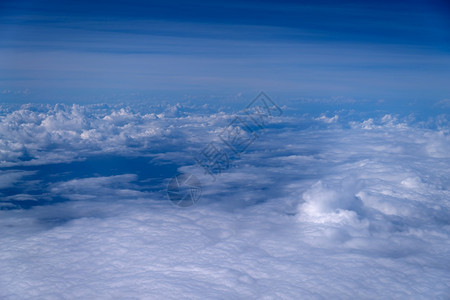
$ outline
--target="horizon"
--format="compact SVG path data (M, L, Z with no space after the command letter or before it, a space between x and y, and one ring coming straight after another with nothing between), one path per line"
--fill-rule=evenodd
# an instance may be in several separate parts
M0 6L0 102L26 103L69 102L77 103L139 101L157 102L163 100L173 102L199 98L206 103L220 99L227 101L241 94L251 98L261 90L291 101L301 98L333 98L338 97L393 102L399 101L438 102L448 98L450 88L447 82L450 75L450 6L444 1L383 1L375 3L364 1L346 1L338 3L331 1L262 1L234 1L207 3L200 1L185 3L181 1L64 1L3 1Z

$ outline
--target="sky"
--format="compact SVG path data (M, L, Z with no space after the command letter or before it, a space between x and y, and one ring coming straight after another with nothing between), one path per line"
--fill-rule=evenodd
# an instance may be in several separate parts
M6 1L0 3L0 100L4 102L58 102L79 103L132 100L176 101L190 99L206 102L210 99L227 101L241 94L251 98L261 89L286 99L295 100L300 97L323 98L339 97L391 101L439 101L449 97L450 5L443 1L208 1Z
M443 1L161 1L5 1L0 1L0 299L446 299L450 297L450 3Z

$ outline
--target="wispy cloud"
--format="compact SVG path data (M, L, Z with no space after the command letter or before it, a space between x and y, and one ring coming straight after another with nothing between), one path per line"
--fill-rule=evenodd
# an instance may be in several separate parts
M224 93L253 92L263 87L277 93L293 96L299 93L310 96L344 96L398 99L437 97L446 98L448 91L445 83L449 75L449 60L444 13L431 4L403 6L398 3L376 5L359 3L323 6L311 3L295 4L254 3L202 4L189 8L177 2L179 9L168 10L167 4L157 3L130 5L120 11L117 3L101 12L97 10L103 5L83 3L79 6L90 8L85 16L75 9L72 13L64 13L64 6L47 4L35 7L36 11L26 7L5 9L0 19L2 26L0 46L0 89L5 90L30 90L28 94L0 95L3 101L49 98L77 99L122 93L143 92L148 94L157 91L175 98L175 93Z

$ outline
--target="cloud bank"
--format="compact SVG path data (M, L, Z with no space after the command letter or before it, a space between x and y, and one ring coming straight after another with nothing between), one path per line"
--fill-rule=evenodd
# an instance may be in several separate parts
M235 115L226 111L205 114L205 108L178 104L171 106L150 107L144 110L131 106L27 106L3 109L0 124L2 169L0 175L1 209L0 217L0 297L6 299L29 298L170 298L292 299L355 298L381 299L386 298L445 299L450 295L450 170L450 139L447 115L441 115L425 124L409 116L356 114L350 111L310 114L289 113L271 121L264 133L214 182L191 160L191 155L214 139ZM183 209L173 206L164 195L165 186L175 170L197 174L203 184L203 196L195 206ZM90 170L87 166L106 156L113 156L114 168ZM159 181L147 177L147 169L158 170L163 178ZM36 205L24 208L17 203L35 198ZM171 162L177 166L165 173Z

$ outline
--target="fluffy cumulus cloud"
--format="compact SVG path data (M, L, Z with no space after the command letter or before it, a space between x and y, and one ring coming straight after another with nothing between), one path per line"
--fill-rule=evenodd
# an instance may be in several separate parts
M231 166L214 179L193 163L192 156L212 141L220 145L219 135L235 115L225 112L204 112L204 108L178 104L140 109L135 107L99 105L85 106L29 106L2 109L0 128L0 152L2 168L0 172L0 299L59 299L88 298L94 299L189 298L247 299L304 298L384 299L388 298L445 299L450 298L450 141L448 117L443 115L424 121L416 121L412 116L370 115L342 111L312 114L288 113L273 119L248 149L233 159ZM177 172L193 173L201 180L203 187L202 197L196 205L181 209L167 200L164 189L170 177Z

